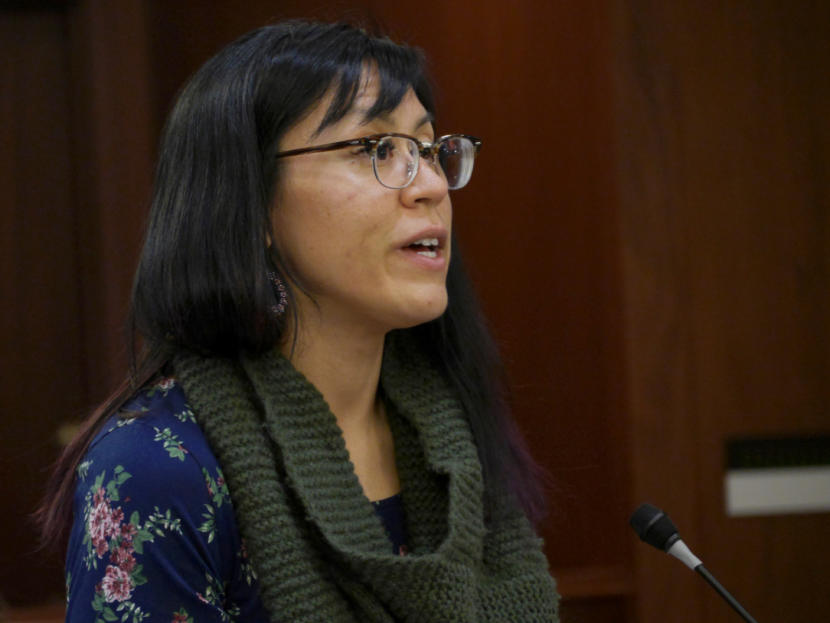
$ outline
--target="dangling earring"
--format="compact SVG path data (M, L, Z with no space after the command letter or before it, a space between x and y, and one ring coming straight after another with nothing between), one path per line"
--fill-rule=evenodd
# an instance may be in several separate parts
M271 311L275 316L279 316L285 312L287 305L287 292L285 286L275 271L269 271L267 275L275 295L278 299L278 303L271 307Z

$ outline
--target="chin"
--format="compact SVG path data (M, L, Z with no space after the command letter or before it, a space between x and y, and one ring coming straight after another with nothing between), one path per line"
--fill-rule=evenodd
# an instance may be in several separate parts
M447 307L448 301L446 290L442 290L438 295L433 294L431 297L423 298L419 298L414 302L406 306L391 328L396 329L410 328L436 319L444 313Z
M412 314L404 326L400 327L402 329L412 327L440 318L443 313L447 310L447 297L445 296L440 300L430 304L421 306L416 313Z

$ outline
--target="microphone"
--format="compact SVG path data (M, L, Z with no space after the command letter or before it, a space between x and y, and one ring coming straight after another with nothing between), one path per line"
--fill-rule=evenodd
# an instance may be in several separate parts
M680 538L677 530L673 523L663 511L650 504L642 504L631 516L629 523L641 540L681 560L686 566L700 574L737 613L748 623L758 623L741 605L705 568L701 560L697 558Z

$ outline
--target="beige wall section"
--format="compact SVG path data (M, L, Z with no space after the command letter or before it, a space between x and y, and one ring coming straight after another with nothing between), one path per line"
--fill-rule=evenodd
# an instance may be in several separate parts
M618 127L627 375L629 388L635 497L664 505L680 527L688 544L759 620L811 620L830 609L830 593L821 585L830 541L829 515L727 518L723 499L724 445L729 436L825 433L830 429L829 221L830 93L830 11L823 3L720 3L631 1L618 3ZM638 622L666 621L674 603L673 621L732 621L735 616L706 585L674 561L644 548L637 550Z

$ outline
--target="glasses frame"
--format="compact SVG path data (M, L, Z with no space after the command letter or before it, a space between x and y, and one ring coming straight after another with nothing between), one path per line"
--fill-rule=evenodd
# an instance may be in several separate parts
M373 172L378 182L384 187L399 190L411 185L418 173L421 158L425 158L434 164L442 142L454 138L463 138L471 141L474 147L474 157L478 155L482 144L481 139L470 135L462 134L450 134L441 136L432 142L422 141L415 137L402 133L383 133L357 138L279 152L273 156L277 159L309 153L332 151L359 145L369 150L372 161ZM418 157L408 182L401 186L390 186L381 181L377 171L376 156L378 148L383 139L394 137L409 139L415 142L418 147L417 151Z

